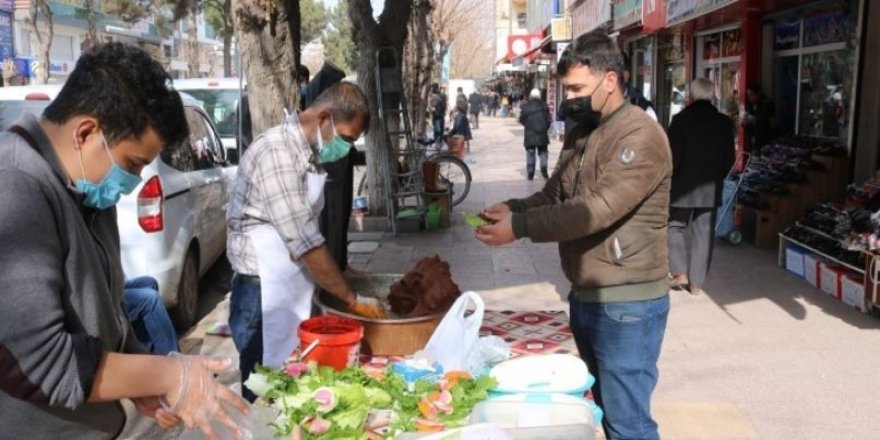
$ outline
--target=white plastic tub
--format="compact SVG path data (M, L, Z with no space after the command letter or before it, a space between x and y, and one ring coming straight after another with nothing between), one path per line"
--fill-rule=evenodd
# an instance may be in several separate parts
M562 394L516 394L491 399L479 404L474 408L469 422L473 424L490 423L500 426L514 440L595 440L596 430L593 408L586 400Z

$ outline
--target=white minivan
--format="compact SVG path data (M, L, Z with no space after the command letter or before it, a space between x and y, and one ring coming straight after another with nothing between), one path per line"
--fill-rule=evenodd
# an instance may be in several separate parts
M141 171L142 183L130 194L122 198L117 206L118 223L120 234L122 264L127 278L150 276L158 280L161 294L178 328L184 329L194 324L197 312L199 279L225 251L226 239L225 214L231 187L237 168L226 161L226 151L210 119L197 100L181 92L190 134L184 145L170 153L165 151ZM60 86L22 86L0 88L0 129L6 129L25 111L39 115L60 90Z

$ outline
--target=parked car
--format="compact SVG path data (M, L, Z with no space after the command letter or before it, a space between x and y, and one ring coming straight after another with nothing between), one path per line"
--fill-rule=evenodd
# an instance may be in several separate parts
M239 112L241 103L247 104L247 94L244 84L237 78L222 78L218 79L183 79L174 81L175 88L188 94L200 101L205 111L215 125L229 156L237 161L239 151L243 152L252 138L249 128L240 130L242 120ZM237 140L242 139L241 146Z
M199 279L225 251L226 233L225 214L232 182L238 167L226 162L226 152L212 122L197 100L181 92L190 133L187 143L172 152L164 152L141 172L142 183L130 194L122 198L117 206L118 224L120 233L122 265L127 278L151 276L158 280L164 300L178 328L188 328L196 320ZM25 110L39 115L58 94L61 86L22 86L0 88L0 129L6 130Z

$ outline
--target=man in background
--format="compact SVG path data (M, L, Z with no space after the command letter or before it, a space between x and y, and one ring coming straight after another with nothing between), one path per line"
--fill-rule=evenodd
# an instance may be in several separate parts
M468 98L469 110L474 129L479 129L479 116L483 109L483 98L476 90L470 94Z
M714 96L714 83L707 78L697 78L690 85L691 104L673 118L669 131L669 137L673 160L673 166L669 228L668 232L670 272L673 276L669 286L676 288L686 287L693 295L704 294L703 287L710 266L714 241L714 228L717 209L720 205L724 179L733 165L735 156L734 146L735 136L734 125L730 118L719 112L712 103Z

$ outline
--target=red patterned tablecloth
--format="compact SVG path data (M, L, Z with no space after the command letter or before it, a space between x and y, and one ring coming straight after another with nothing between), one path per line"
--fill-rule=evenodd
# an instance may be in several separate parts
M485 311L480 332L482 336L495 335L505 340L510 345L512 357L527 355L550 354L567 354L578 355L567 315L562 311L540 311L536 312L500 311ZM382 367L401 358L394 356L362 357L361 362L364 366Z

